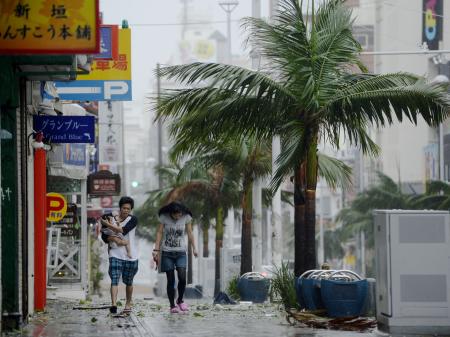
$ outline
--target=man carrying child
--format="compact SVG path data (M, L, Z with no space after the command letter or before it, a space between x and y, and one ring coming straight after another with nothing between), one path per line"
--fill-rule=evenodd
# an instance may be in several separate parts
M101 218L102 230L102 240L109 245L109 275L111 279L111 298L112 304L110 310L111 313L117 313L117 306L118 284L121 277L123 282L126 286L126 303L123 313L127 314L131 312L132 297L133 289L133 280L138 270L138 258L137 245L135 233L138 221L136 217L130 214L134 206L134 200L129 197L122 197L119 202L120 211L118 215L114 217L110 214L105 215Z

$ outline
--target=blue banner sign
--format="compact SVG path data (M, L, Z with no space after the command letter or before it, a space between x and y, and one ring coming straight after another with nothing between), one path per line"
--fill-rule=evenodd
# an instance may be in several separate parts
M76 144L70 143L72 144L66 144L64 145L63 154L63 160L64 164L83 167L86 166L86 144L80 144L74 143Z
M43 132L45 138L54 143L95 143L95 117L91 116L58 116L36 115L33 117L34 130Z
M96 55L94 55L94 58L99 59L97 58L106 59L113 59L113 30L111 26L104 26L100 27L100 53Z

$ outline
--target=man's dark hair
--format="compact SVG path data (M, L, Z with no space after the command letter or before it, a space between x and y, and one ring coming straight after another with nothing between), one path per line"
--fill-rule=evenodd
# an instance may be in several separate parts
M120 209L124 204L130 204L132 210L134 207L134 201L131 197L125 196L123 198L122 196L120 200L119 201L119 205Z

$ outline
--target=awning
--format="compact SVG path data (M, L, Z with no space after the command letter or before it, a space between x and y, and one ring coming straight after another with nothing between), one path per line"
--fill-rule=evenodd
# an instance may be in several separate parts
M75 80L77 75L77 62L76 55L26 55L22 56L14 56L14 60L13 63L19 72L19 76L25 77L29 80L44 81L60 81Z

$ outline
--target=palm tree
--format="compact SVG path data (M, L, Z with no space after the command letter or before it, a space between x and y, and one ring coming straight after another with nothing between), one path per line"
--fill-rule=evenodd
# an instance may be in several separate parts
M450 210L450 186L447 182L441 181L428 181L426 184L426 189L425 194L418 196L413 200L413 204L418 208L428 209L443 210Z
M216 277L215 288L215 294L220 291L220 277L221 263L220 248L222 247L223 235L224 209L234 206L233 201L238 199L238 181L233 180L234 174L227 174L220 164L213 167L207 166L211 161L210 157L206 155L195 156L184 162L183 166L179 165L177 160L174 159L170 165L159 167L158 170L166 182L166 187L160 190L152 191L150 196L145 205L153 205L156 199L161 204L166 204L175 201L181 201L190 207L194 206L199 211L196 215L202 224L203 234L203 257L209 257L208 244L210 219L215 217L216 229L215 270Z
M378 171L378 183L370 188L360 193L351 203L350 207L342 209L335 220L342 224L340 239L344 241L358 233L364 231L368 240L369 247L373 247L373 216L372 211L375 209L418 209L420 206L417 201L418 196L405 194L401 190L401 186L393 181L390 177Z
M222 139L215 142L190 142L186 143L181 139L183 135L177 134L174 130L176 140L173 152L176 157L187 155L202 156L206 167L221 167L230 174L234 175L234 179L239 180L241 185L241 190L239 203L242 210L241 257L241 264L240 271L241 275L248 272L252 271L252 190L255 179L264 177L269 175L271 171L271 156L269 142L258 140L253 137L244 137L239 140L230 141L226 139ZM219 250L216 254L221 254Z
M362 48L352 34L352 19L351 10L343 5L343 0L325 0L316 10L312 1L313 8L305 13L302 0L282 0L280 9L273 23L269 23L261 19L247 18L244 25L250 35L248 39L254 50L267 60L264 71L255 71L232 65L209 63L199 63L161 68L159 76L176 80L189 88L167 91L161 97L157 109L159 118L170 117L175 120L177 132L181 134L183 141L205 142L215 138L217 134L225 134L232 139L251 135L259 139L280 135L282 142L282 151L277 160L278 168L272 180L272 189L276 189L287 176L294 174L295 233L295 275L299 275L304 271L315 267L316 260L315 237L315 204L318 169L317 149L319 141L328 141L337 149L344 138L351 144L361 147L364 153L376 154L379 150L366 131L370 125L381 127L406 118L415 124L420 116L430 125L436 125L447 117L450 104L443 84L426 84L424 78L408 73L398 73L378 75L368 74L359 57Z
M359 233L364 232L366 241L363 243L366 248L366 252L374 248L374 219L372 211L376 209L420 209L422 208L418 200L422 195L415 194L411 195L403 193L400 185L395 182L385 174L378 172L378 183L357 195L349 207L342 209L336 218L336 221L341 224L340 228L333 232L333 237L341 243L346 242L350 239L359 237ZM373 265L373 262L367 265Z
M216 295L220 290L221 253L223 238L224 214L224 210L234 206L237 199L239 189L238 182L235 178L235 174L231 171L227 171L223 164L214 159L218 154L206 154L194 156L184 163L183 170L179 172L184 178L185 183L172 189L166 196L166 203L176 200L180 200L189 196L194 199L201 200L205 208L203 214L203 222L208 222L208 226L202 228L209 228L209 216L213 215L215 219L216 245L215 243L215 283L214 294ZM187 172L202 172L203 179L194 179ZM204 242L204 253L207 243L208 231L205 231L203 236Z

